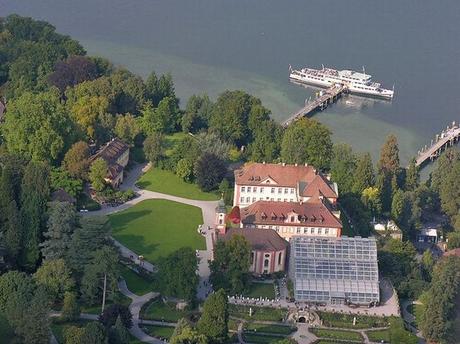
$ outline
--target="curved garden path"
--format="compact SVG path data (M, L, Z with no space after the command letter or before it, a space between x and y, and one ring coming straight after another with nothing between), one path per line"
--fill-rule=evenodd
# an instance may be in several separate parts
M213 257L213 235L212 230L208 231L208 225L210 228L214 227L215 219L215 209L219 201L204 201L188 199L167 194L160 193L138 188L136 182L142 174L150 168L150 164L138 164L132 168L122 184L121 189L131 189L137 193L137 197L121 205L114 207L103 206L101 210L83 213L84 216L95 216L108 215L122 211L131 207L145 200L152 199L159 199L172 201L198 207L202 210L203 222L203 228L206 244L206 250L198 250L198 256L200 259L198 270L200 278L199 286L197 292L197 297L203 301L211 290L209 286L209 280L210 272L208 263ZM127 258L136 257L141 253L134 252L119 242L114 239L115 244L120 250L122 256ZM151 263L144 261L141 266L149 271L153 271L154 267Z

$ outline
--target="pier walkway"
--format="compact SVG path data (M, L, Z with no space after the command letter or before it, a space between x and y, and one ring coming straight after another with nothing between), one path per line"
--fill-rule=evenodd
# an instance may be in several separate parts
M336 101L343 93L347 92L347 87L343 85L335 85L320 92L320 94L315 100L306 103L304 107L292 115L286 120L282 123L283 127L287 127L292 123L304 117L309 115L318 110L321 111L325 109L328 105Z
M452 146L459 140L460 134L460 129L454 120L451 127L447 126L448 127L439 134L438 133L433 141L432 139L429 147L426 145L419 151L416 160L416 165L419 166L423 164L428 160L432 161L441 155L442 151L446 149L447 147Z

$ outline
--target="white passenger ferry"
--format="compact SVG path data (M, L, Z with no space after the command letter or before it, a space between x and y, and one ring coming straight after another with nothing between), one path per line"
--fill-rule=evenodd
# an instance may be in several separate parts
M379 97L392 100L394 93L394 89L386 89L382 88L380 83L374 82L372 80L372 76L363 72L364 73L347 70L340 70L340 71L322 66L322 69L303 68L299 70L293 69L289 65L290 79L301 83L324 87L330 87L337 84L346 85L350 93L373 96Z

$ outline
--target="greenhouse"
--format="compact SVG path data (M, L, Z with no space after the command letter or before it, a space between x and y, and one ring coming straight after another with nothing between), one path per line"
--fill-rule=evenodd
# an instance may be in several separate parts
M334 304L377 304L379 300L379 284L376 242L374 238L348 237L331 238L315 237L293 237L290 242L291 247L290 256L290 267L289 271L290 277L294 284L295 298L298 301L316 302Z

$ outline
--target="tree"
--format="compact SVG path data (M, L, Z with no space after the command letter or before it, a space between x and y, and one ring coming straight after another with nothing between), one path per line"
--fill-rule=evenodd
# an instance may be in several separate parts
M217 188L219 184L222 180L226 173L226 169L224 161L215 155L211 153L204 153L196 162L194 172L198 186L204 191L210 191Z
M47 231L42 234L45 239L40 245L42 254L45 260L64 258L66 255L70 246L71 241L71 237L77 226L77 214L73 206L65 202L54 202L50 204L48 214Z
M399 149L396 136L391 133L387 138L381 149L380 159L378 163L378 167L379 171L388 172L394 175L397 173L400 167L399 154Z
M224 290L221 289L210 295L204 303L202 315L197 325L198 332L204 335L208 338L209 343L223 343L227 340L228 334L228 320L229 316L228 311L228 301L227 296Z
M162 75L158 78L154 71L149 76L146 82L146 88L147 96L154 106L158 106L158 105L164 98L169 97L173 99L176 99L174 86L171 74Z
M72 177L81 179L86 181L88 172L89 164L89 147L87 143L83 141L78 141L72 145L72 146L67 152L64 157L63 163L63 167L67 170Z
M405 183L405 190L408 191L415 191L419 184L419 178L420 178L418 165L417 167L416 165L416 161L413 157L410 162L409 166L406 172Z
M261 122L254 130L253 133L254 140L249 144L248 148L251 160L258 162L272 162L279 158L280 154L282 137L283 137L283 131L280 125L271 120Z
M71 271L67 268L63 259L57 259L55 260L48 260L43 263L35 273L34 275L37 285L42 286L46 291L52 300L57 301L63 300L65 292L68 292L74 288L75 282L71 275Z
M78 274L83 273L85 267L91 263L94 258L94 252L104 246L111 244L110 234L111 230L110 223L107 217L83 217L80 221L80 228L76 229L72 236L68 252L66 256L66 261L69 267Z
M331 162L331 177L338 185L340 193L351 193L355 179L354 178L356 167L356 158L352 151L351 146L344 144L338 144L333 146L333 156Z
M14 265L18 263L19 254L22 246L22 228L18 208L15 200L14 199L9 202L6 206L5 210L5 214L3 226L3 243L6 250L8 261Z
M113 296L117 290L118 270L117 272L118 253L115 248L106 245L95 251L91 263L85 267L81 285L82 298L90 304L94 304L102 297L102 312L104 312L106 296L113 299Z
M369 187L365 189L362 192L361 200L365 206L369 209L373 217L378 216L381 214L382 208L381 202L380 191L377 187Z
M83 337L83 343L88 344L104 344L106 341L106 335L104 327L99 323L97 322L89 322L85 327L85 329Z
M24 156L35 161L48 161L53 162L58 160L73 139L73 126L68 114L64 106L61 102L58 92L50 91L36 94L26 93L16 99L9 100L8 109L5 116L5 122L2 126L2 133L9 152Z
M74 321L78 319L80 315L80 309L77 298L77 294L74 292L66 291L64 294L63 304L61 317L66 321Z
M77 197L83 190L83 184L82 180L71 177L69 173L65 170L61 168L52 168L50 172L50 185L52 190L55 191L59 190L63 190L73 197Z
M184 247L172 253L166 257L161 259L158 264L158 280L161 281L161 286L162 294L183 299L190 301L194 300L199 279L196 273L198 266L198 261L195 253L190 247Z
M144 141L144 153L146 158L155 165L159 163L159 161L163 158L164 154L164 137L162 133L154 132L148 136Z
M311 119L304 118L296 122L296 124L290 126L285 130L281 146L281 159L287 163L297 163L299 164L308 163L320 169L325 169L329 168L332 155L332 147L331 132L323 124Z
M153 107L152 103L148 102L145 104L141 112L142 116L140 119L140 124L143 131L145 135L150 135L155 132L162 133L170 133L174 131L177 124L178 118L178 111L177 104L173 98L167 97L161 100L157 108Z
M207 344L208 342L206 336L197 332L190 324L185 318L181 318L178 322L171 337L169 341L172 344Z
M375 178L371 155L368 153L360 156L357 161L356 166L354 177L354 181L352 189L353 193L362 194L365 189L372 187L375 183Z
M211 132L211 133L202 132L195 136L197 147L201 154L208 153L213 154L219 157L223 160L228 159L229 155L232 145L227 142L222 140L217 134Z
M74 100L70 97L67 104L73 119L78 125L80 129L88 138L100 141L100 135L98 133L98 123L109 110L109 101L105 96L85 95Z
M210 262L211 277L210 277L214 288L218 289L222 288L232 294L240 294L247 288L249 281L250 256L251 250L250 245L244 237L239 235L234 235L229 241L217 241L214 250L214 260Z
M208 121L211 115L212 111L213 104L212 103L207 95L192 95L188 100L186 107L185 112L181 120L181 125L184 132L198 133L201 129L206 129L208 125Z
M447 234L448 240L448 249L451 249L460 248L460 231L455 231Z
M178 161L176 168L176 175L186 182L191 182L193 179L193 162L187 159L182 159Z
M63 335L64 335L65 344L84 344L85 330L85 328L81 327L74 326L70 326L64 329L64 331Z
M58 61L55 65L54 72L48 76L48 80L50 84L57 87L63 94L67 87L72 87L84 81L91 80L97 77L97 68L95 63L90 58L82 56L72 56L64 61Z
M112 337L115 337L116 339L114 342L118 344L129 344L130 340L130 335L127 329L124 325L120 315L119 315L112 330Z
M45 226L45 215L50 191L49 188L49 170L48 166L42 163L36 163L32 161L26 166L21 186L21 222L23 230L23 238L24 244L22 254L22 265L32 270L36 265L40 256L39 244L41 240L42 231Z
M121 139L129 144L133 144L136 136L140 133L140 129L138 123L134 117L129 114L122 116L118 116L115 127L115 134Z
M451 219L452 223L454 219L459 213L460 207L460 197L457 196L460 194L460 186L458 182L458 178L460 178L460 160L453 163L451 168L449 172L445 174L444 178L441 182L439 186L439 195L441 203L441 208Z
M91 165L89 175L89 179L93 188L97 191L101 191L105 188L106 184L105 178L106 178L108 170L108 166L106 161L101 158L97 158Z
M118 319L120 319L122 323L124 328L131 328L133 324L132 319L132 315L128 307L124 305L118 304L113 304L104 309L104 310L99 317L99 322L104 325L107 329L115 325Z

